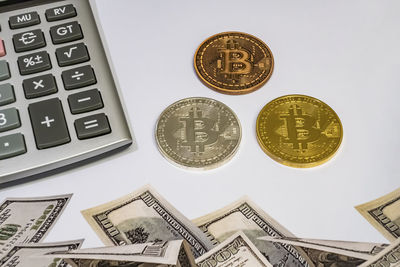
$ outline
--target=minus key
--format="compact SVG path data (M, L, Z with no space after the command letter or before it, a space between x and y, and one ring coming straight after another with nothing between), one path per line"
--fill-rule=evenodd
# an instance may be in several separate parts
M98 89L91 89L93 90L89 90L82 92L81 92L74 94L68 96L68 101L70 109L72 114L78 114L95 110L96 110L104 107L103 103L102 98Z

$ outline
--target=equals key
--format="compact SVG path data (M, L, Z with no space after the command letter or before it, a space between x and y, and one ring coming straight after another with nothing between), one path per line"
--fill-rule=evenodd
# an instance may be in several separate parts
M77 133L78 139L86 139L103 135L110 133L111 131L107 116L103 113L99 114L89 116L76 120L74 124Z

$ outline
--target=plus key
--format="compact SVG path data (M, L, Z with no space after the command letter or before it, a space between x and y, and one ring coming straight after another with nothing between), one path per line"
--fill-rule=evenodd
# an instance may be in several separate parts
M49 119L49 117L47 116L45 116L45 120L41 122L41 124L45 124L47 128L50 128L51 127L51 123L55 122L55 120L53 119Z
M46 100L30 104L28 108L36 143L38 149L43 149L52 147L64 144L70 142L70 138L61 102L57 97L52 99Z

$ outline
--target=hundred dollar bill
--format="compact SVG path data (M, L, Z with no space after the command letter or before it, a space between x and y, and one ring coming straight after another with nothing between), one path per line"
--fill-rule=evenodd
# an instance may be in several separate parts
M46 197L30 198L9 198L0 204L0 258L15 245L19 243L36 243L42 240L53 226L65 208L72 195L63 195Z
M388 246L387 244L368 243L340 241L308 239L292 238L274 238L269 236L260 238L259 239L268 242L276 242L301 247L312 261L315 266L319 266L321 267L326 266L328 267L333 265L338 266L355 267L363 263L368 260Z
M220 244L213 249L197 259L196 260L196 264L200 267L220 267L224 266L235 267L256 267L263 266L272 267L271 263L268 262L243 232L239 231L239 232L235 234L228 238Z
M189 220L158 194L154 189L149 186L145 186L137 191L118 199L93 208L82 211L83 215L90 225L101 239L107 245L121 245L152 242L157 241L165 241L181 239L186 240L189 244L195 257L202 255L213 247L211 241Z
M400 238L396 240L389 246L384 250L368 261L359 266L362 267L399 267L400 265Z
M160 241L149 243L119 246L74 250L76 251L55 252L47 253L46 256L61 258L73 266L82 267L94 267L117 266L122 266L126 267L131 266L139 267L150 266L173 266L196 267L190 247L186 241L182 240L174 240L164 242Z
M289 231L273 219L246 197L245 197L219 210L194 220L193 221L199 228L217 244L224 241L227 238L238 231L242 231L260 251L272 265L276 265L288 267L312 266L312 264L303 250L292 245L266 242L256 239L267 235L275 237L295 237Z
M289 238L291 237L282 238L268 236L264 237L258 238L260 240L264 240L268 242L274 242L296 246L313 249L324 251L361 259L368 260L386 248L388 244L375 243L355 242L347 241L325 240L312 239L296 238Z
M400 187L394 191L388 194L377 199L361 205L355 207L367 221L371 224L385 237L392 242L400 237Z
M9 267L43 267L47 266L52 267L62 267L67 266L67 263L62 260L58 258L52 257L41 257L40 255L51 252L58 251L62 251L78 249L82 245L83 239L80 240L68 241L63 242L51 243L27 244L20 244L15 246L4 255L0 260L0 266Z

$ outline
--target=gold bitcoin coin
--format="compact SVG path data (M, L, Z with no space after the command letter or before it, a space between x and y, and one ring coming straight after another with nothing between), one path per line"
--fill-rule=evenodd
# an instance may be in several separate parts
M251 35L238 32L225 32L212 36L203 42L196 51L194 59L194 66L197 73L201 80L208 86L220 92L230 94L243 94L252 92L259 88L266 83L272 74L274 63L273 57L271 51L265 43L259 39Z
M270 157L279 162L288 166L301 168L317 166L329 160L335 153L338 149L341 143L343 135L343 131L341 121L335 112L325 103L317 99L303 95L288 95L277 98L265 105L258 116L256 126L257 138L261 147Z
M156 141L159 149L164 157L176 164L187 168L200 169L209 169L217 167L230 159L234 155L238 148L241 138L241 127L238 119L232 110L222 103L213 99L205 98L187 98L176 102L165 109L158 119L156 130Z

